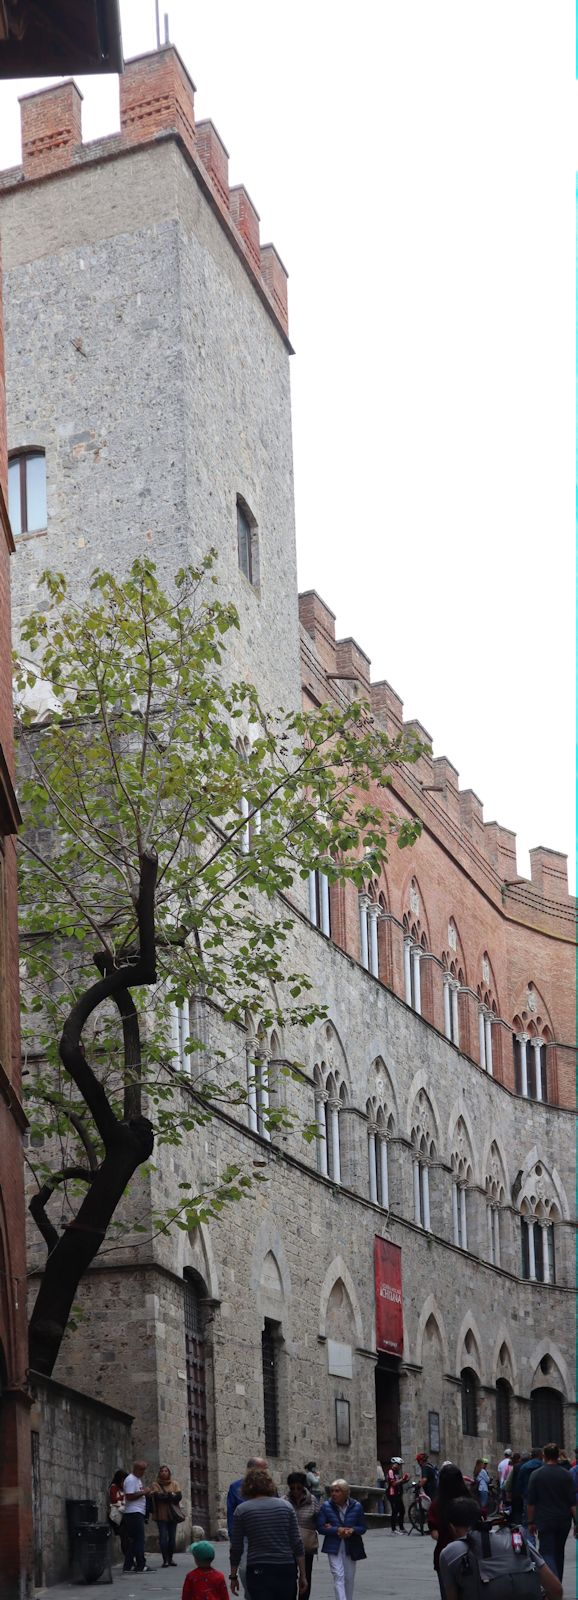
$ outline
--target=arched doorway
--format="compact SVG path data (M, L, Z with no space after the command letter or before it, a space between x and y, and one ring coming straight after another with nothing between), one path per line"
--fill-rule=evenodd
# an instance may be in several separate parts
M191 1270L186 1270L184 1276L184 1310L185 1332L191 1503L191 1521L202 1525L208 1532L209 1518L207 1412L206 1381L206 1341L205 1337L206 1317L205 1306L206 1292L201 1280Z
M553 1388L544 1386L532 1390L530 1399L531 1421L531 1441L533 1446L540 1448L553 1441L563 1447L564 1436L563 1395Z

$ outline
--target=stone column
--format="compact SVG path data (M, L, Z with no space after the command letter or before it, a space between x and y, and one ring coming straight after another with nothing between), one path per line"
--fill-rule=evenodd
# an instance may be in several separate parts
M339 1120L340 1108L339 1101L329 1101L330 1111L331 1145L332 1157L332 1171L331 1175L334 1181L339 1184L341 1181L341 1166L340 1149Z
M327 1177L328 1173L328 1159L326 1129L325 1104L325 1098L317 1095L315 1103L317 1130L318 1168L321 1175Z
M528 1097L528 1082L527 1059L527 1046L528 1040L526 1035L518 1035L517 1038L520 1045L521 1081L521 1093L523 1097Z
M251 1053L247 1049L247 1083L248 1105L248 1124L251 1131L258 1131L257 1098L257 1088L255 1072L255 1064L251 1057Z
M429 1179L429 1169L427 1165L423 1165L422 1170L423 1206L423 1226L426 1231L431 1231L430 1212Z
M379 977L378 933L378 929L379 907L373 903L370 903L367 910L369 929L369 970L374 977Z
M500 1229L500 1208L493 1206L493 1263L497 1267L501 1267Z
M459 1193L460 1205L461 1233L461 1242L462 1248L467 1249L468 1245L467 1232L467 1211L466 1188L462 1186Z
M258 1078L259 1102L260 1102L259 1109L260 1113L259 1120L260 1124L259 1131L265 1139L270 1140L271 1136L270 1129L267 1127L265 1119L270 1105L268 1070L268 1063L265 1059L261 1059L257 1070Z
M329 936L330 932L330 916L329 885L327 877L325 873L319 873L321 907L320 905L321 923L321 929L324 934Z
M404 938L404 969L405 999L407 1004L411 1006L412 1000L411 963L412 941L408 938Z
M420 1176L420 1165L418 1160L414 1160L413 1169L414 1193L414 1210L416 1223L422 1225L421 1199Z
M360 894L359 899L360 939L360 957L361 963L367 970L369 967L368 934L368 908L369 902L368 897Z
M444 973L443 986L444 1029L445 1037L451 1041L451 1014L450 981L448 976Z
M534 1068L536 1092L536 1100L542 1101L541 1055L541 1041L538 1037L530 1041L534 1052Z
M181 1065L180 1056L180 1038L179 1009L175 1001L170 1001L170 1008L171 1051L174 1059L175 1057L174 1065L179 1069Z
M368 1134L369 1185L370 1195L370 1200L376 1203L378 1198L377 1181L376 1140L376 1133L374 1127L370 1126Z
M492 1016L487 1012L484 1019L485 1029L485 1045L486 1067L489 1075L493 1075L492 1033Z
M542 1227L543 1272L543 1279L544 1283L550 1283L551 1279L549 1249L548 1250L549 1240L549 1225L543 1222Z
M534 1217L529 1217L528 1222L529 1261L529 1279L536 1281L535 1245L534 1236Z
M488 1243L488 1260L493 1263L494 1259L494 1242L493 1219L493 1209L490 1203L487 1207Z
M315 871L310 871L308 879L308 890L309 916L311 921L315 926L317 923L317 900L316 877Z
M242 828L240 836L241 840L241 847L242 853L247 854L250 850L250 824L247 819L245 826ZM246 797L242 795L241 802L241 814L243 818L248 819L249 815L249 803Z
M413 976L414 998L414 1008L417 1014L421 1016L421 991L420 968L421 952L419 946L414 946L412 950Z
M454 1243L459 1246L460 1243L459 1211L458 1206L458 1190L457 1183L454 1178L452 1182L452 1207L453 1229Z
M381 1188L381 1204L384 1209L389 1209L389 1183L388 1160L388 1151L387 1142L382 1136L379 1141L379 1153Z
M455 1046L459 1045L459 1020L458 997L458 986L454 983L451 987L451 1001L452 1023L452 1036Z
M485 1021L484 1010L480 1006L479 1013L479 1045L480 1065L485 1071L486 1067L485 1036Z

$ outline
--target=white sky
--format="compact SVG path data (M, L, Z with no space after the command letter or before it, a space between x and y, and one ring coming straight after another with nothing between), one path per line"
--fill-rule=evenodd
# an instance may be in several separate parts
M573 0L328 0L272 7L271 0L223 0L211 7L164 0L170 11L170 31L197 85L196 114L213 118L230 152L230 181L244 181L261 216L261 241L274 240L289 270L299 575L301 588L315 587L337 615L338 635L353 635L371 658L374 678L386 677L433 737L435 755L446 754L484 802L485 816L518 831L518 870L529 872L527 849L539 843L574 854L574 326L575 28ZM117 80L83 79L85 139L118 126ZM125 58L155 45L154 0L121 0ZM35 84L2 86L0 164L20 162L18 95Z

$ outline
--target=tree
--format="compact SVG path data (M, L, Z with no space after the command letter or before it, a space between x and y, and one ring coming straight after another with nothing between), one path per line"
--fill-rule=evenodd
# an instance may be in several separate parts
M71 603L62 576L44 574L47 605L24 623L16 677L23 827L20 843L20 913L24 964L23 1025L27 1044L31 1131L28 1159L37 1185L29 1207L48 1249L30 1328L30 1366L50 1374L71 1314L79 1282L115 1224L115 1214L134 1176L159 1144L180 1141L209 1118L223 1096L238 1104L248 1093L222 1050L211 1052L211 1069L193 1070L200 1039L189 1039L192 1073L181 1072L171 1044L170 1009L194 994L228 1021L243 1024L250 1010L272 1024L308 1023L323 1014L306 973L288 970L287 941L294 922L289 897L314 868L360 886L380 873L392 837L400 847L413 843L420 826L385 809L382 794L396 765L417 759L423 747L414 739L389 739L361 701L304 712L265 711L252 684L233 679L227 641L239 618L217 595L213 552L197 567L179 571L169 594L162 591L153 563L135 561L126 580L96 571L82 606ZM181 1204L155 1220L156 1227L191 1227L243 1193L254 1178L230 1167L215 1189L195 1196L185 1184ZM60 1226L50 1217L49 1202L60 1195ZM39 721L39 701L51 711Z

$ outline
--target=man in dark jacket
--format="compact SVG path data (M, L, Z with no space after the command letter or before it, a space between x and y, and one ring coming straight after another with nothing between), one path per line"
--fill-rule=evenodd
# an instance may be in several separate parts
M565 1543L573 1520L575 1535L578 1531L576 1517L576 1493L571 1473L559 1464L559 1448L555 1443L544 1447L544 1464L532 1474L528 1488L528 1525L531 1533L538 1532L540 1541L540 1551L549 1566L562 1581L563 1576Z
M528 1533L527 1509L527 1497L529 1481L532 1475L542 1464L542 1450L535 1449L531 1452L525 1452L522 1458L517 1483L517 1491L522 1503L523 1510L521 1519L525 1532Z

